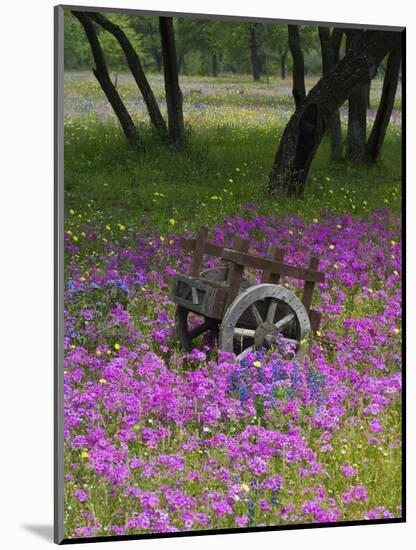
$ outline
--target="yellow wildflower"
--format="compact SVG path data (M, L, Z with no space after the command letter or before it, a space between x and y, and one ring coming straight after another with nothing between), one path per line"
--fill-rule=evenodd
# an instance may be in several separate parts
M119 343L115 343L114 346L114 347L117 351L120 350L120 346L121 347Z
M81 457L84 458L88 458L89 455L88 451L85 450L81 452Z
M330 244L329 247L330 250L334 250L335 246L336 245Z
M244 483L240 485L242 486L241 487L244 491L249 492L250 488L249 488L248 484Z
M100 384L105 384L108 382L103 378L102 377L99 381Z
M169 224L173 226L177 223L176 222L175 219L171 218L170 220L169 218Z
M261 367L261 362L259 361L254 361L253 364L255 367Z

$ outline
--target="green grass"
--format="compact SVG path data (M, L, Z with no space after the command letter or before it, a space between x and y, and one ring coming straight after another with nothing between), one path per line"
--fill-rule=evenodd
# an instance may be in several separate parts
M129 149L118 127L111 123L103 124L92 120L85 128L75 123L71 126L71 136L65 147L65 174L66 208L76 208L92 200L96 207L129 224L139 224L144 217L149 224L163 226L173 217L183 228L201 223L214 223L222 220L225 216L240 213L242 204L254 202L259 205L264 213L296 214L305 219L316 217L322 209L348 213L365 214L386 204L395 211L400 209L401 173L397 162L401 154L401 140L393 131L389 133L379 162L374 167L358 166L344 162L328 162L329 145L326 139L319 149L311 170L304 200L296 200L279 197L270 200L266 187L281 128L271 130L259 128L248 132L243 128L206 129L202 132L193 131L188 134L188 145L180 152L161 144L144 129L147 149L136 156Z
M164 227L169 219L176 219L178 230L204 223L212 224L241 211L241 206L249 202L258 204L264 213L296 214L307 219L316 217L322 209L363 215L384 205L394 210L400 211L401 163L401 135L399 123L391 124L379 161L373 166L329 161L329 139L324 139L313 162L304 199L296 200L279 197L271 200L267 193L267 181L281 134L293 109L289 80L254 83L248 79L183 77L181 83L185 98L184 110L187 127L187 144L180 151L160 143L150 128L145 110L137 107L137 93L134 82L124 74L120 78L120 90L139 126L144 149L136 155L131 151L98 85L89 73L69 73L66 78L65 157L65 208L76 208L92 200L95 207L124 222L138 225L144 220L151 225ZM151 82L157 97L162 98L163 84L161 77L152 77ZM381 82L377 82L372 88L372 105L375 109L380 93ZM110 116L103 118L98 113L98 103L108 109ZM396 101L396 108L400 107L400 96ZM236 94L236 90L244 90L243 94ZM315 82L309 79L308 87ZM346 130L343 116L344 135Z

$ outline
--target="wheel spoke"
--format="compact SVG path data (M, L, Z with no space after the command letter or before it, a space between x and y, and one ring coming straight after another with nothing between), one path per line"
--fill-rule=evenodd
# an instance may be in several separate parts
M234 334L235 336L246 337L254 338L255 332L255 331L251 329L247 329L236 327L234 330Z
M295 313L290 313L284 317L279 321L276 323L275 324L276 329L279 331L280 331L288 325L295 317Z
M255 349L254 345L251 345L241 352L236 358L239 360L243 359L246 355L255 351Z
M260 326L263 322L263 320L257 307L255 304L251 304L253 305L250 305L250 311L252 314L254 318L257 325L258 326Z
M277 308L278 302L275 300L271 299L271 301L267 312L267 316L266 321L272 323L273 323L275 316Z

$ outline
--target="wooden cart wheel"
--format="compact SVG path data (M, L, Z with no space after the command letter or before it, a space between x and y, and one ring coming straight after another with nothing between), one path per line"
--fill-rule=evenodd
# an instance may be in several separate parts
M205 317L198 315L190 311L185 307L178 305L176 309L175 322L176 336L182 347L185 351L190 351L195 347L194 340L206 332L211 331L214 337L218 334L219 321L218 320Z
M210 281L218 282L222 282L226 281L228 274L228 268L224 266L217 266L219 267L209 268L204 270L200 273L200 277Z
M220 329L219 345L221 349L235 354L239 360L248 354L262 348L270 348L280 334L284 342L292 344L297 357L303 354L306 348L306 338L311 329L308 314L302 303L293 292L280 285L264 283L252 286L239 294L226 311Z
M178 305L176 309L175 320L175 327L177 339L180 343L182 348L186 351L191 351L195 346L194 342L198 337L207 332L211 332L213 339L218 341L219 327L220 321L199 315L182 306ZM200 273L200 277L207 280L215 282L226 282L228 274L228 268L223 266L207 269ZM243 280L241 283L241 289L243 290L251 286L248 281Z

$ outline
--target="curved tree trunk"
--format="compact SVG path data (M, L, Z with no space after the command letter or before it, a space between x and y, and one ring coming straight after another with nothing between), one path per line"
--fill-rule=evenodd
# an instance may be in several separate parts
M288 25L289 47L291 52L293 63L293 87L292 91L296 107L298 107L305 98L306 95L304 73L304 58L301 46L299 30L298 26L292 25Z
M176 49L173 22L172 17L159 17L159 23L162 47L165 87L168 115L168 120L169 136L172 142L179 145L183 142L184 138L183 99L181 90L179 84Z
M260 69L258 55L258 49L257 44L256 31L254 25L249 27L250 50L251 56L251 61L253 80L258 82L260 79Z
M96 67L92 69L94 74L113 109L118 119L126 137L130 145L135 149L139 146L139 135L132 119L111 80L106 64L103 52L92 21L85 12L72 11L72 13L80 22L83 27L90 46Z
M346 158L351 161L362 162L365 156L366 134L367 112L369 89L369 81L358 85L352 90L348 100L348 121ZM347 51L353 49L359 49L362 41L364 37L365 31L357 31L347 31Z
M386 72L384 77L382 93L378 110L366 147L366 161L375 162L378 157L385 138L387 129L393 109L400 71L401 57L401 49L398 48L390 53L387 64Z
M373 77L377 67L386 54L400 37L399 33L384 31L366 31L364 39L359 50L350 50L344 58L335 66L331 72L324 76L311 91L292 116L283 133L276 155L269 179L269 192L282 191L289 195L302 196L311 163L331 115L348 97L355 86L369 82Z
M162 116L157 102L145 74L139 58L130 41L122 29L102 15L98 13L92 12L88 14L90 18L115 37L124 52L127 62L146 105L149 115L151 121L158 133L163 137L167 136L167 129L166 124Z
M333 49L333 44L330 29L327 27L319 27L319 36L321 45L322 63L322 74L325 75L329 73L333 68L335 64L334 59L336 58ZM342 157L342 137L341 124L339 110L337 109L330 117L328 124L328 132L330 137L331 147L331 160L340 160ZM339 45L338 46L338 56L339 54ZM336 42L334 47L337 47ZM339 42L342 37L342 33Z
M339 27L335 27L332 32L331 37L331 44L333 60L333 64L335 65L339 61L340 57L340 52L343 34L344 33L344 29Z

